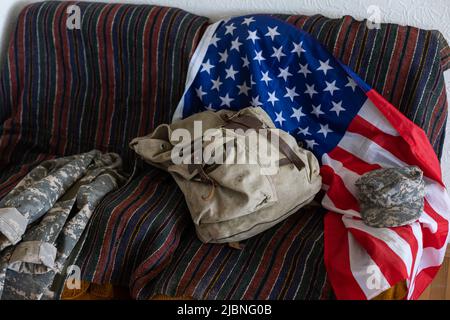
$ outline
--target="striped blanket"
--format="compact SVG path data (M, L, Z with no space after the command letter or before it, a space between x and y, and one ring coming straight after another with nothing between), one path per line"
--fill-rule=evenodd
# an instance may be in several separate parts
M77 262L82 269L84 279L98 283L111 283L130 287L133 297L145 299L157 294L188 295L198 298L249 298L314 299L332 297L323 261L323 214L319 206L303 210L281 224L246 242L243 250L200 243L197 239L181 194L174 182L167 174L136 161L127 146L131 138L149 133L158 124L169 121L182 94L189 60L208 23L206 18L196 16L178 9L153 6L80 2L81 29L66 29L67 8L74 2L50 2L31 4L21 12L16 29L11 37L0 80L0 197L4 196L29 170L42 160L85 151L95 148L120 153L133 175L124 187L108 195L95 211ZM425 130L436 152L440 157L444 136L447 105L442 72L450 66L450 50L439 32L386 24L379 30L367 30L364 23L345 17L341 19L328 19L322 16L278 16L309 32L395 106Z

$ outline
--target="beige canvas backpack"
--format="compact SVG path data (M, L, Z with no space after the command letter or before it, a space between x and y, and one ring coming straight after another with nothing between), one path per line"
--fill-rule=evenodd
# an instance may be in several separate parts
M300 147L293 136L279 129L275 129L273 122L263 109L249 107L237 112L226 110L201 112L171 124L161 124L150 135L133 139L129 146L147 162L171 173L184 194L189 209L199 238L204 242L221 243L242 241L268 229L297 211L301 207L311 202L322 186L318 161L312 153Z

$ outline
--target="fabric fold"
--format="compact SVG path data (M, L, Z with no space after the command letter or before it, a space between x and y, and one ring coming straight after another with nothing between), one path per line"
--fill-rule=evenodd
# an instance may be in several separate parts
M14 245L20 241L22 236L24 233L28 224L28 219L23 215L15 208L0 208L0 250L4 247L10 244Z

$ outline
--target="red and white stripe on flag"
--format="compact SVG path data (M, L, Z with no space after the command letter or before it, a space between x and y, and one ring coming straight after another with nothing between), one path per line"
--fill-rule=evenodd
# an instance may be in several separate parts
M406 281L408 290L407 299L417 299L434 278L444 258L448 240L450 212L450 200L442 180L439 161L423 130L403 115L375 91L371 90L367 92L368 99L350 124L344 136L335 148L322 156L322 166L321 171L326 192L322 204L329 211L325 218L325 261L328 273L336 295L338 299L370 299L402 281ZM356 199L354 183L361 175L369 171L380 168L405 166L416 165L424 171L425 189L425 204L421 218L410 225L392 228L375 228L365 225L360 218L359 205Z

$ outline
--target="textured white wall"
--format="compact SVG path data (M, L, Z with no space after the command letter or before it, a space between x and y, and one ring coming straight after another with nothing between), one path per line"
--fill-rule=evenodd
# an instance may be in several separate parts
M226 16L253 13L265 13L314 14L318 13L331 17L339 17L343 15L351 15L358 19L368 18L372 15L368 13L368 8L373 5L379 6L381 22L390 22L415 26L427 29L439 29L450 43L450 0L435 0L431 1L415 0L294 0L109 0L99 0L103 2L122 2L155 4L178 7L193 13L209 17L214 21ZM7 39L18 11L27 3L33 2L29 0L1 0L0 5L0 43L4 43ZM447 135L442 162L445 184L450 187L450 120L448 120ZM450 70L446 75L447 91L450 98Z

